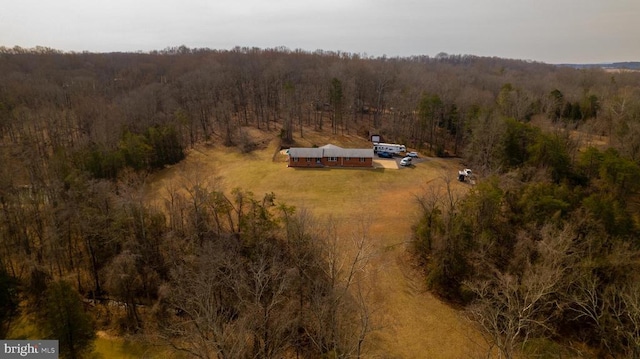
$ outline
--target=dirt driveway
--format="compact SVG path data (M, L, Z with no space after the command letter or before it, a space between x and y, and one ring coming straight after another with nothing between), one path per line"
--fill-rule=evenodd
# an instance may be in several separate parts
M391 159L383 158L373 158L373 165L375 168L396 169L400 169L404 167L400 166L401 157L395 157ZM428 159L422 158L413 158L412 161L411 167L426 161Z
M393 159L379 158L375 159L375 157L373 161L373 166L376 168L395 169L399 169L399 159L391 158Z

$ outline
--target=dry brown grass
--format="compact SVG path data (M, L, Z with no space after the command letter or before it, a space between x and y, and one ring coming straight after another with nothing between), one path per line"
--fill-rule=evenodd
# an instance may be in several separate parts
M595 147L600 149L604 149L610 145L610 141L609 137L604 135L602 129L591 128L591 125L588 123L577 128L573 129L568 129L564 127L562 123L554 124L548 117L541 115L532 117L531 124L542 129L547 132L553 132L557 131L561 132L568 131L571 139L577 143L579 149L584 149L588 147Z
M371 244L376 255L373 261L377 294L372 307L376 308L376 325L379 329L368 338L368 357L381 358L469 358L483 352L484 345L480 336L462 316L459 311L443 303L425 290L421 276L413 270L405 247L411 238L411 227L419 215L415 197L428 186L441 185L444 174L452 176L454 190L464 191L469 187L454 180L460 165L458 160L428 158L410 168L392 169L296 169L287 167L284 156L275 155L279 149L274 139L268 147L250 154L242 154L233 149L219 147L200 147L190 152L185 161L154 176L150 182L148 193L151 199L161 199L165 192L164 187L195 178L207 179L227 192L236 187L251 191L257 196L270 192L275 192L277 201L310 209L318 217L332 216L340 219L342 236L348 238L354 221L370 221ZM304 139L297 139L297 145L322 145L329 143L347 147L368 147L370 142L351 136L335 136L330 138L307 130ZM253 131L252 136L275 136Z

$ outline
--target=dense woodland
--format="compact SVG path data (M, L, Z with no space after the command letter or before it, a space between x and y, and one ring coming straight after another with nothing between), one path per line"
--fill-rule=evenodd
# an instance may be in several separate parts
M436 156L460 156L481 176L467 197L456 196L446 178L444 191L434 189L418 199L422 212L412 249L430 289L445 299L464 306L469 316L485 332L487 341L509 359L532 342L543 339L566 345L581 343L602 356L640 358L639 211L636 179L640 174L640 73L567 68L526 61L441 54L435 57L371 58L356 54L245 48L222 51L181 47L150 53L63 53L50 49L0 48L0 234L0 337L5 337L18 316L33 314L43 335L58 338L65 357L82 357L89 350L96 328L109 327L170 343L175 350L199 358L359 357L371 325L369 307L355 278L366 264L365 231L354 239L353 257L345 258L337 253L334 224L315 225L312 213L277 202L275 195L254 196L247 188L225 193L208 181L193 177L170 193L161 209L146 204L141 189L150 172L181 161L190 148L205 141L251 152L258 146L246 132L251 127L275 132L286 146L309 131L368 136L372 133ZM587 139L602 138L594 147Z

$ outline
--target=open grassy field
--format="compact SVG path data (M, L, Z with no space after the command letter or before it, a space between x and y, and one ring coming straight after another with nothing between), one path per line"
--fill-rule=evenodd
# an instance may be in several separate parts
M285 156L279 154L278 142L274 139L268 146L249 154L243 154L234 148L203 146L190 152L184 161L155 175L150 179L147 195L150 200L161 200L166 194L166 188L195 180L207 182L227 191L237 187L251 191L258 197L269 192L275 193L277 202L306 208L319 218L330 216L339 219L343 235L347 239L353 221L365 221L370 224L370 241L375 254L373 262L376 287L375 303L370 303L376 310L377 330L368 337L368 357L381 358L462 358L477 357L484 352L484 345L480 336L462 316L459 311L445 304L424 290L422 279L412 268L406 249L411 236L411 227L418 216L415 198L429 186L441 186L443 176L451 176L455 191L467 191L469 186L455 181L457 171L461 165L457 159L424 158L412 167L396 169L296 169L286 167ZM333 144L346 147L369 147L370 143L362 139L348 136L325 137L308 131L303 139L298 139L299 146ZM253 136L265 136L254 132Z
M168 358L178 358L168 351L153 347L149 347L138 342L126 340L121 338L113 337L107 335L102 332L98 332L98 335L94 344L94 351L95 355L91 359L103 359L112 358L127 359L150 358L155 358L159 357Z

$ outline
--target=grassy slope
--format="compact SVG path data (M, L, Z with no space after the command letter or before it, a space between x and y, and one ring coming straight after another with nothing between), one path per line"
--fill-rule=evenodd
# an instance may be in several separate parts
M368 338L369 352L380 358L459 358L470 357L483 350L480 337L461 316L459 312L441 302L425 291L420 276L412 271L406 252L406 244L411 236L411 227L417 217L417 206L413 198L430 185L439 185L444 174L454 177L459 166L458 161L429 158L411 168L398 169L295 169L287 167L283 156L274 156L277 151L275 141L267 148L245 156L234 149L204 147L191 152L183 163L165 170L152 178L149 189L150 198L159 199L165 195L165 185L179 185L187 179L197 178L213 183L226 191L236 187L251 191L258 197L267 192L274 192L278 202L308 208L318 217L332 216L340 218L345 237L349 236L349 222L371 220L371 240L377 254L375 258L377 293L375 304L379 329ZM332 143L346 147L369 146L368 142L350 137L314 138L315 134L307 132L305 139L299 140L300 145ZM454 181L454 189L465 191L467 186Z
M168 358L172 357L170 353L162 351L161 349L147 346L138 342L102 335L99 333L94 344L94 359L101 359L113 358L124 359L151 358L161 357Z

